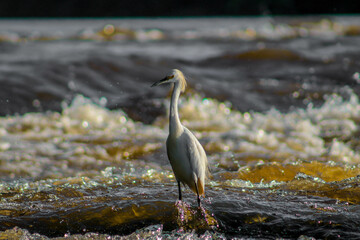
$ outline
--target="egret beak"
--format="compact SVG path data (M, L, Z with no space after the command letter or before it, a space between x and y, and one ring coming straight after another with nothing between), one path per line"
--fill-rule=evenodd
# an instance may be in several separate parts
M154 87L164 83L170 78L166 77L152 84L151 87Z

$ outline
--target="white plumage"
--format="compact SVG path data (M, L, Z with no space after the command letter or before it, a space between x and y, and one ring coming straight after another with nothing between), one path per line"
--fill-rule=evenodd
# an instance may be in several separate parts
M181 124L178 113L178 100L181 92L184 92L186 87L186 81L184 75L180 70L174 69L171 74L167 76L163 79L153 84L152 86L157 86L166 83L174 83L174 86L171 99L169 122L169 135L166 142L167 150L167 154L177 181L178 183L179 195L179 199L182 200L181 189L180 183L188 185L190 189L196 193L199 206L200 206L200 196L205 196L205 181L207 169L207 159L206 154L202 146L193 134L185 127Z

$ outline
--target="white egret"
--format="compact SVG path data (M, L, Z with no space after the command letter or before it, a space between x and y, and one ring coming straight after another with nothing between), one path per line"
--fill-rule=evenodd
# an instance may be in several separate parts
M200 196L205 196L205 179L207 171L207 156L202 146L197 139L186 127L181 124L178 113L178 100L181 92L184 92L186 87L186 81L184 75L180 70L174 69L171 73L163 79L153 84L152 87L167 83L173 83L174 86L171 98L169 121L169 134L166 142L167 150L167 154L178 184L179 196L179 200L182 200L181 189L180 183L187 184L192 191L197 194L197 201L200 208Z

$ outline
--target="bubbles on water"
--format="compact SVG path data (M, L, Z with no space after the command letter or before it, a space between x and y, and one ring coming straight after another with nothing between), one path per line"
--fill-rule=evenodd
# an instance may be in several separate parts
M328 98L322 107L316 108L310 106L305 110L300 109L284 114L272 108L268 113L246 113L242 114L229 108L224 108L222 104L213 100L204 99L200 102L196 96L192 99L182 103L180 111L182 117L189 128L195 130L208 131L211 136L212 140L220 144L225 141L227 146L226 151L230 151L241 152L247 150L247 152L251 151L250 144L257 146L254 150L258 152L258 147L262 146L264 151L270 154L274 154L274 150L280 153L282 152L305 158L313 156L320 156L329 152L330 149L326 143L329 138L334 138L340 136L345 139L350 138L356 133L360 114L358 97L352 93L349 101L345 101L340 97L336 95ZM202 122L202 128L197 128L196 122L200 118ZM359 162L355 155L349 153L354 162ZM195 106L199 105L199 109L191 109ZM216 125L216 132L214 132L214 125ZM215 147L215 143L208 146ZM211 105L211 110L206 109ZM218 149L226 149L222 147Z
M67 85L70 90L72 91L76 91L77 89L76 83L73 81L69 81Z
M41 107L41 103L38 99L34 99L36 100L33 100L32 105L36 108L37 108Z
M83 128L85 128L89 127L89 123L86 121L82 121L81 125L82 125Z
M360 73L359 72L355 72L352 77L359 85L360 83Z
M125 116L121 116L119 119L120 123L124 124L125 122L126 124L127 118Z
M11 145L9 142L0 142L0 151L5 151L9 149L10 149Z
M360 161L360 154L351 149L348 145L344 143L337 140L338 139L333 139L333 140L330 147L329 154L329 155L337 158L342 161L346 163L359 163Z
M102 126L109 117L109 112L105 109L92 103L90 100L80 95L76 97L75 97L70 106L70 107L66 108L62 111L64 116L68 116L71 120L79 120L84 128L86 128L90 125L92 125L96 127L98 126Z
M102 107L106 107L106 105L108 101L106 97L100 97L99 101L99 105Z
M108 24L104 26L103 30L104 34L109 35L111 35L115 33L115 28L112 24Z

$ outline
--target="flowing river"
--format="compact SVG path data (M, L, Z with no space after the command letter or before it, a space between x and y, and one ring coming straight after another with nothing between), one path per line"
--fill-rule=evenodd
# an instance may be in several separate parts
M360 17L321 16L304 18L230 18L136 19L0 20L0 239L232 239L360 239L360 74ZM178 201L177 184L166 155L165 142L168 132L168 110L171 90L169 86L150 88L152 83L164 77L173 67L182 70L187 77L188 89L180 96L179 113L182 123L194 133L207 152L211 174L208 178L202 208L197 207L196 196L186 187L183 192L183 202Z

